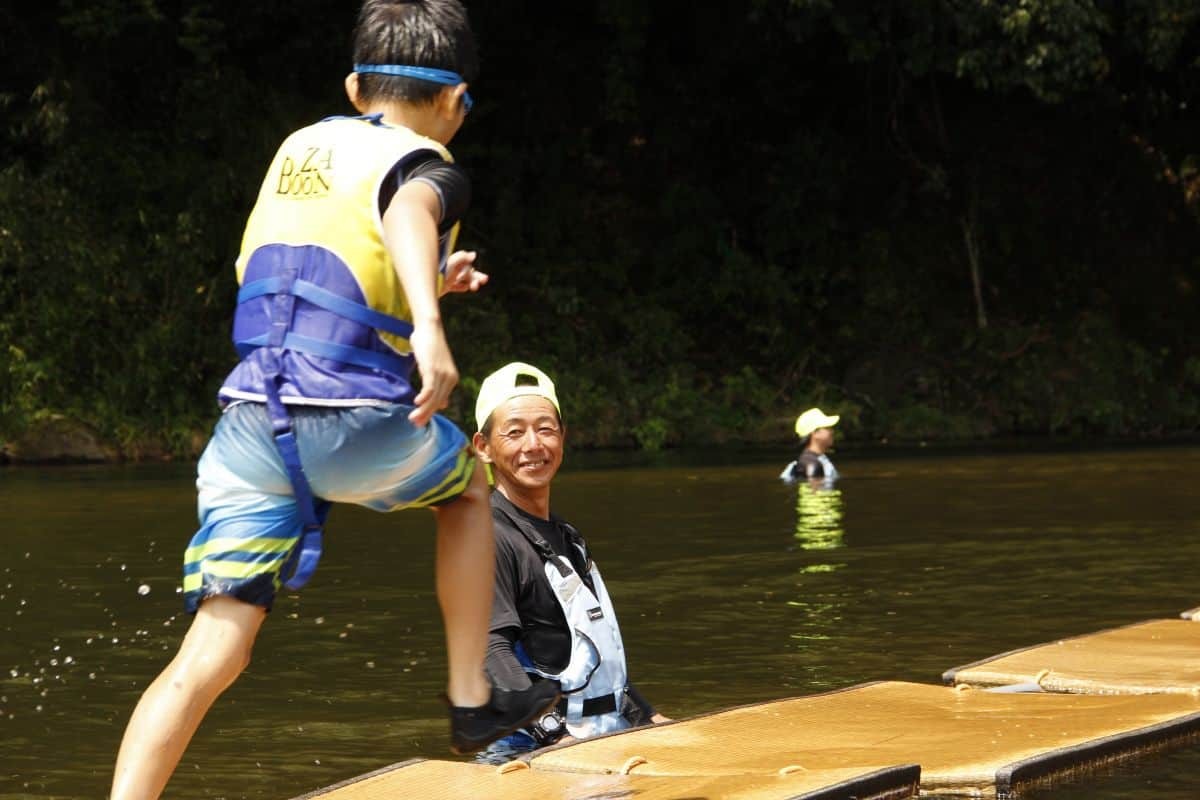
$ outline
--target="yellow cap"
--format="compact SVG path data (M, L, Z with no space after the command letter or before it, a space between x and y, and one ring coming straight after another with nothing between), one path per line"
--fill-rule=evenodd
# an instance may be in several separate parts
M490 374L481 384L475 408L477 430L481 430L495 409L508 400L518 396L534 395L546 398L561 415L561 411L553 383L545 373L533 366L520 362L512 362Z
M837 424L841 416L837 415L829 416L825 414L818 408L811 408L802 413L797 419L795 425L795 432L801 439L811 435L816 429L831 427Z

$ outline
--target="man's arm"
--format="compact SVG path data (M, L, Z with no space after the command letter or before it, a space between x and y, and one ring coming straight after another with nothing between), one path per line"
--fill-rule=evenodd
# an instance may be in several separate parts
M630 700L637 706L641 713L642 718L647 720L653 724L672 721L670 719L657 712L634 685L630 683L626 687L626 692Z
M498 688L506 690L523 690L531 686L532 682L528 674L519 662L515 654L514 647L519 635L519 628L504 628L490 632L485 665L486 670L494 685Z

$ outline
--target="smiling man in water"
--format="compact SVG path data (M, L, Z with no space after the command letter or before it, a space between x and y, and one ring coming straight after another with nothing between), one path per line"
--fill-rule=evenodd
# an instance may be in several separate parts
M495 587L486 668L495 686L521 691L540 681L556 681L564 696L556 710L496 744L510 751L535 748L559 741L566 735L583 738L652 722L665 722L629 683L620 629L607 590L583 537L575 528L551 512L550 487L562 463L566 431L554 385L546 374L529 364L513 362L489 375L482 384L476 406L477 431L472 440L479 460L489 466L497 488L490 494L496 541Z

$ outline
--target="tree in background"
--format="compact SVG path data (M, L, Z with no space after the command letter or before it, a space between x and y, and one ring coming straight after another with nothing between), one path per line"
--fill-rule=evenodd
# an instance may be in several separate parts
M1196 429L1200 380L1196 311L1200 6L1180 0L1111 3L1076 0L959 1L747 0L700 4L618 1L471 3L484 61L475 110L455 149L476 183L463 244L480 248L493 279L487 294L448 311L451 331L486 330L487 344L458 356L465 380L454 411L465 416L477 377L516 356L569 372L591 443L654 446L725 439L784 439L797 405L838 405L858 435L975 436L1018 433L1113 434ZM180 453L215 414L214 390L234 358L227 339L234 289L232 261L260 171L285 130L345 108L340 88L354 8L333 0L289 2L286 18L309 23L280 28L278 3L58 0L22 13L0 9L9 44L0 100L6 111L0 151L0 436L53 412L89 421L133 451L151 437Z

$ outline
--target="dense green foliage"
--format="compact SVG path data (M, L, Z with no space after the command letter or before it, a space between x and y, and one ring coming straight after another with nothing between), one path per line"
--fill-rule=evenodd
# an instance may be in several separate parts
M452 148L473 175L475 196L462 244L480 249L493 282L481 296L446 300L452 343L464 380L452 416L467 421L476 380L513 357L534 361L558 376L577 443L658 446L740 439L786 441L794 413L814 403L845 415L851 435L936 438L1029 434L1113 435L1187 432L1200 427L1200 306L1196 284L1200 258L1200 6L1190 0L912 0L742 0L738 2L480 2L469 4L483 62L473 114ZM341 92L354 4L315 0L245 3L222 0L57 0L22 12L0 11L7 42L0 155L0 438L51 412L87 420L134 453L147 437L186 453L215 417L215 388L234 360L227 336L235 289L232 262L260 174L282 134L323 115L348 111Z

